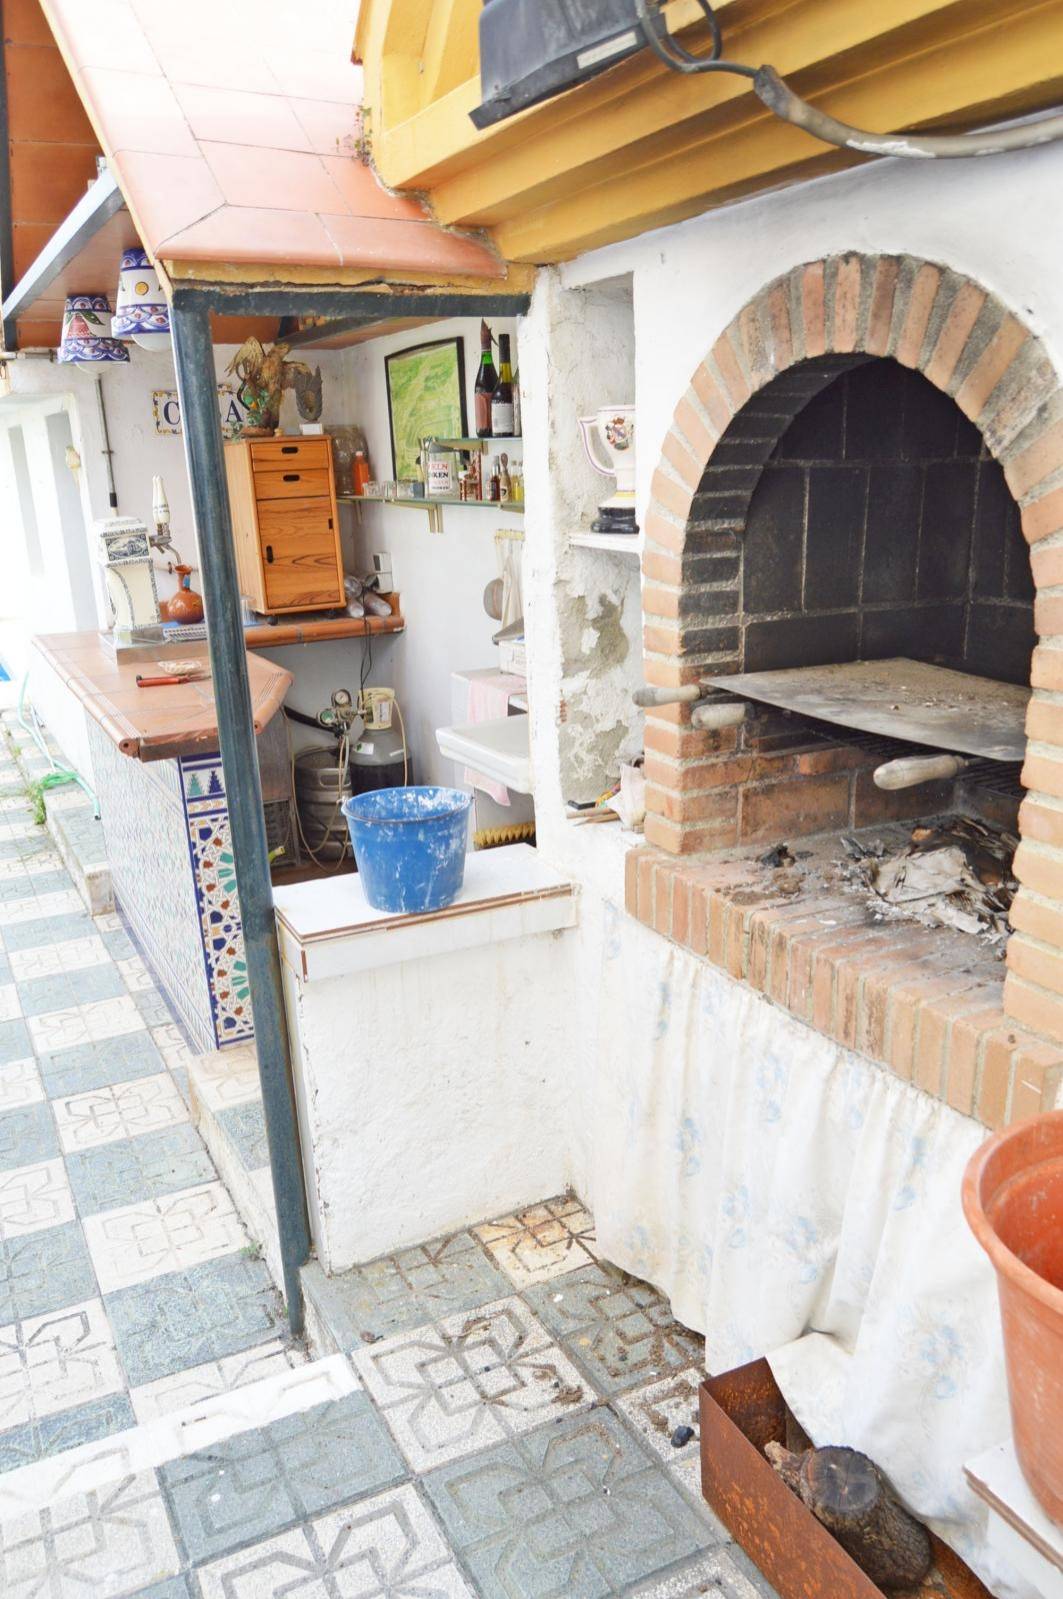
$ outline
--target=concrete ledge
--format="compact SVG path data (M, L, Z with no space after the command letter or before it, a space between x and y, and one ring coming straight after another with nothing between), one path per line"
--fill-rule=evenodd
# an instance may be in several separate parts
M271 1175L265 1143L264 1122L254 1045L247 1045L192 1058L188 1069L192 1119L251 1237L261 1250L277 1285L283 1282Z
M90 914L96 915L115 909L111 873L102 825L95 816L93 807L81 789L72 785L45 793L44 800L48 830L69 873Z

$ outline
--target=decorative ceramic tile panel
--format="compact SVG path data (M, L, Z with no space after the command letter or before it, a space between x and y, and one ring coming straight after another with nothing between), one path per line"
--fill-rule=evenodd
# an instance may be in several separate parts
M594 1393L520 1301L512 1298L383 1341L352 1355L354 1364L412 1467L420 1472L593 1404Z
M475 1232L492 1257L519 1289L592 1263L595 1257L593 1219L574 1195L562 1195L475 1228Z
M144 763L126 758L90 721L89 740L116 900L176 1011L202 1051L216 1047L199 924L199 910L190 862L189 843L179 767L177 760ZM98 916L95 931L108 931ZM116 917L111 931L118 932L122 926Z
M182 790L216 1043L218 1047L254 1037L240 910L221 757L217 755L185 757L179 762Z
M414 1487L407 1485L324 1515L301 1527L199 1568L198 1578L204 1599L247 1599L284 1594L285 1599L328 1599L335 1594L360 1599L475 1599Z

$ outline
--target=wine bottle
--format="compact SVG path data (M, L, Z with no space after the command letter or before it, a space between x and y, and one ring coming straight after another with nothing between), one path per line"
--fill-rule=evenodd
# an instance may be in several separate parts
M498 376L492 359L492 333L486 321L482 319L480 332L481 340L481 358L474 389L475 436L482 438L492 437L492 398L498 383Z
M494 437L512 437L514 433L513 377L510 361L510 336L502 333L498 339L499 351L499 374L496 386L491 397L491 430Z

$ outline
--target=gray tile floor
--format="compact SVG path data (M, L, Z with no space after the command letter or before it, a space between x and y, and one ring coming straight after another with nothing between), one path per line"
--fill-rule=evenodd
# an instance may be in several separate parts
M770 1591L699 1499L696 1436L675 1448L676 1427L696 1425L701 1342L675 1322L661 1296L598 1259L591 1219L571 1195L374 1262L339 1279L354 1347L310 1366L286 1337L282 1305L191 1122L185 1096L186 1048L117 918L84 913L44 832L35 826L9 749L0 749L0 1594L15 1599L457 1599L697 1599L754 1599ZM220 1113L248 1169L262 1164L261 1110L252 1104Z

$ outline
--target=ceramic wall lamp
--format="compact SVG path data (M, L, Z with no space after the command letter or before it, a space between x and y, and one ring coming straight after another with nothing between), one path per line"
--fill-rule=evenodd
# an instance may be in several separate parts
M118 340L131 340L146 350L166 349L172 344L169 311L157 274L144 250L137 247L124 250L122 254L114 315L111 324L112 337Z
M65 303L61 340L57 357L59 362L87 365L122 362L129 362L128 351L123 343L108 334L110 306L107 296L92 294L67 296Z

